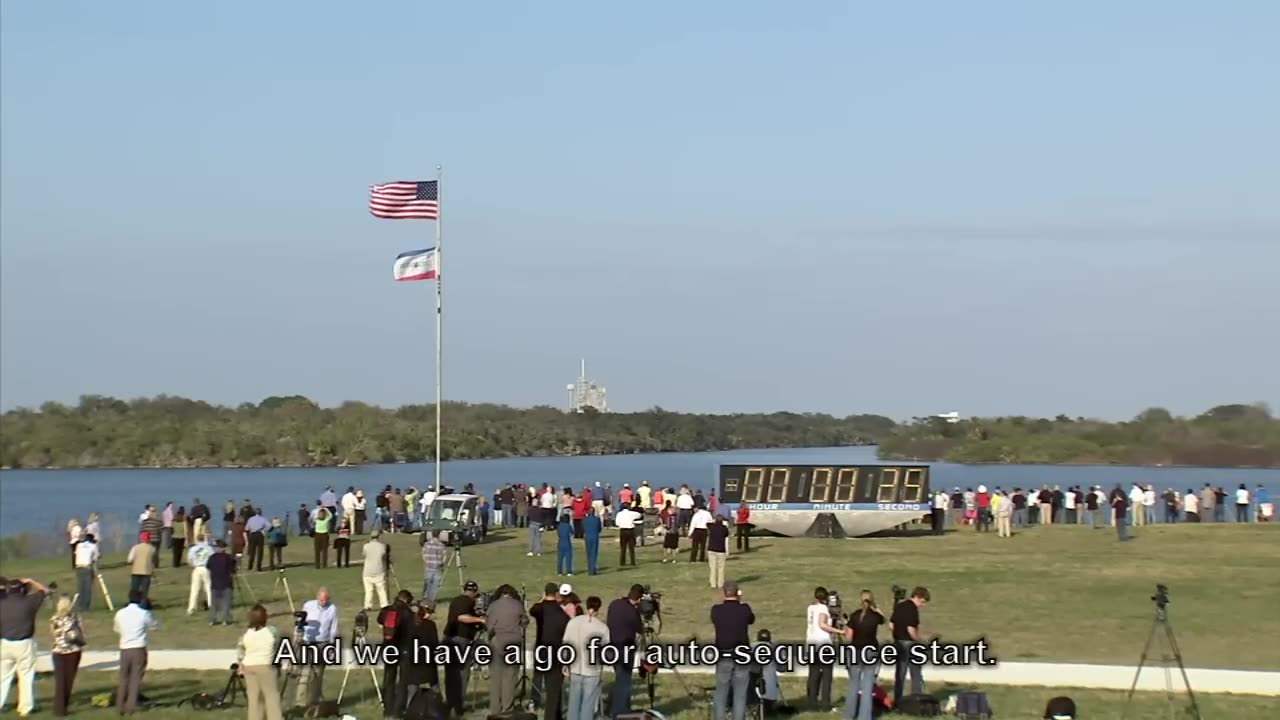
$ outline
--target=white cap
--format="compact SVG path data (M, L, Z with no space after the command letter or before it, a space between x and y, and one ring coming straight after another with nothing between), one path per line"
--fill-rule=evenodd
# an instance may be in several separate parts
M987 492L987 489L985 485L979 485L978 490L978 492L983 493Z
M558 594L564 596L570 595L573 592L571 584L565 583L560 585L559 589Z
M601 486L601 482L599 481L595 481L595 485L596 487L600 487Z
M629 488L629 484L628 483L624 483L623 486L625 488Z

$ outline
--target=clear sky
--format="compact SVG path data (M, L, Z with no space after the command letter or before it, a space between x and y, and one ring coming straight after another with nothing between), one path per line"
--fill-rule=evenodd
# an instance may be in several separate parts
M374 220L367 212L368 183L428 177L445 166L446 399L561 405L582 355L618 410L883 412L898 418L941 412L1128 417L1153 404L1188 414L1222 403L1280 400L1280 2L696 2L692 3L4 2L0 42L0 402L5 408L98 393L125 397L169 393L228 403L299 392L330 405L350 398L389 405L433 400L432 284L391 281L394 255L433 243L433 223Z

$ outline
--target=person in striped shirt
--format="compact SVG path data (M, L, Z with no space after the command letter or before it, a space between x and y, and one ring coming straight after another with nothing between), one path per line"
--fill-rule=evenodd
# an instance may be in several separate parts
M447 548L439 539L437 531L427 533L421 551L424 569L424 582L422 596L434 604L436 600L442 581L447 555Z

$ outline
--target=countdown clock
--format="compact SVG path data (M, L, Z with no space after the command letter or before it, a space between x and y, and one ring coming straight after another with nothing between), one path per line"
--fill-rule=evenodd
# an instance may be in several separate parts
M927 503L929 495L929 467L917 465L805 466L789 465L721 465L719 472L719 491L722 501L733 504L739 503L796 506L820 510L826 505L873 507Z

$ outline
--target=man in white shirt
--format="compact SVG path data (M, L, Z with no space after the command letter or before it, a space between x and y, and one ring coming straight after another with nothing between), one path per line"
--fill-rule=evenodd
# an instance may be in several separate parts
M419 499L419 504L424 522L427 517L431 505L436 497L436 493L434 489L429 489L424 491L420 500Z
M189 616L196 612L198 599L202 593L207 607L212 607L212 593L210 575L206 564L215 551L209 543L209 536L204 536L187 550L187 563L192 568L187 612Z
M1236 500L1236 521L1242 523L1247 523L1249 519L1248 515L1248 511L1250 503L1250 495L1245 484L1241 483L1235 492Z
M1137 526L1145 525L1145 510L1143 506L1145 492L1141 486L1135 482L1128 495L1130 503L1130 516L1132 520L1132 525Z
M1156 494L1153 485L1147 485L1143 492L1143 499L1142 510L1145 516L1144 524L1153 524L1157 522L1157 517L1155 508L1156 504Z
M338 619L338 608L332 603L328 590L322 587L318 590L316 599L306 602L301 610L306 613L306 623L303 629L303 642L310 644L328 644L337 639L339 634ZM309 667L299 674L296 695L296 706L307 707L323 699L323 678L325 667L322 663Z
M933 495L931 522L932 520L932 531L934 535L943 535L945 531L945 525L946 511L949 501L949 497L945 492L939 491Z
M362 577L364 589L364 602L363 606L365 610L382 608L388 605L388 597L386 581L386 576L390 567L389 547L379 540L380 532L377 528L372 531L370 542L366 543L362 549L363 563ZM379 604L375 606L372 603L376 592Z
M708 526L712 521L713 517L709 511L704 508L700 507L693 514L692 518L689 522L689 536L691 540L691 562L707 561L706 553L707 547Z
M596 718L601 693L602 675L601 667L590 662L593 654L591 648L593 644L603 647L610 643L610 633L607 625L598 618L602 603L598 596L589 596L586 601L584 613L571 619L565 629L562 644L575 648L574 660L567 668L569 684L568 719Z
M1077 524L1077 515L1076 498L1074 489L1070 488L1064 493L1063 500L1064 504L1065 522L1068 524Z
M628 554L630 554L630 564L635 567L636 531L637 523L640 523L642 528L643 515L629 507L620 508L614 518L614 522L619 531L620 559L620 566L626 566Z
M130 592L129 605L114 613L114 628L119 637L119 678L116 696L116 709L121 715L136 712L142 679L147 663L147 649L148 633L159 627L150 611L142 606L145 596L140 592Z
M1200 522L1199 511L1199 497L1192 489L1188 489L1183 498L1185 522Z
M355 520L356 498L354 487L349 487L340 499L343 521L350 523L350 527L354 530L355 526Z
M814 590L814 602L808 607L806 617L806 643L812 645L832 645L832 633L836 633L840 630L832 625L828 604L829 594L825 588L819 587ZM807 695L810 705L821 707L831 707L831 688L834 668L833 664L813 662L808 667Z
M74 557L77 580L77 597L76 608L80 611L90 611L93 583L97 570L97 563L100 557L100 550L94 535L87 533L75 547Z
M680 493L676 498L677 520L677 530L684 531L689 528L692 517L694 513L694 500L687 487L682 487Z

